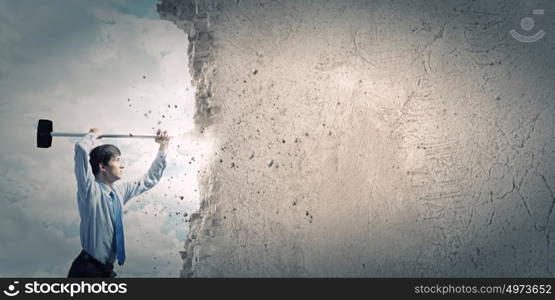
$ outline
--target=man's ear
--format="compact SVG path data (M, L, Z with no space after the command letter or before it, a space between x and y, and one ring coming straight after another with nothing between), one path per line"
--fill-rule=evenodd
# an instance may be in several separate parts
M106 169L103 163L100 162L99 165L99 170L102 171L106 171Z

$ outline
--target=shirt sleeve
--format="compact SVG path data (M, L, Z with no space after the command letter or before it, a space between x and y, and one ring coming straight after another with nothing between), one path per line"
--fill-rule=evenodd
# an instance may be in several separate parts
M96 185L95 182L95 178L92 171L89 160L89 154L90 150L99 144L97 138L96 134L92 133L88 133L83 139L75 144L74 153L75 151L74 157L75 163L74 170L77 182L78 192L83 195L82 199L92 199L91 194Z
M166 152L158 152L156 158L152 163L147 173L140 178L134 181L126 182L122 183L120 187L123 191L123 200L124 204L134 197L139 195L149 190L157 184L161 178L166 166Z

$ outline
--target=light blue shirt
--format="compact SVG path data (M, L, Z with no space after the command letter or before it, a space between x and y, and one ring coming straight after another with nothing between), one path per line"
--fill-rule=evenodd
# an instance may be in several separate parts
M109 193L113 191L117 200L124 204L134 197L150 189L158 183L166 166L166 152L159 152L145 175L134 181L118 183L114 183L112 188L105 184L95 179L89 161L89 151L99 144L96 134L90 132L82 140L75 144L75 173L78 187L77 196L79 212L81 220L80 227L80 234L81 244L84 250L99 261L106 264L111 264L115 261L116 255L115 237L114 233L115 223L114 206Z

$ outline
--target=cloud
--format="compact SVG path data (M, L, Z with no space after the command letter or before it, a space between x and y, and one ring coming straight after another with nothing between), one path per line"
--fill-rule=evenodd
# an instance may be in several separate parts
M31 216L22 206L15 204L3 205L2 216L0 219L0 223L2 230L0 230L0 239L2 243L0 250L0 256L2 259L0 262L0 268L2 276L16 277L23 276L37 277L38 276L59 276L64 277L67 272L72 259L76 256L75 250L79 245L79 237L65 237L61 231L48 227L43 226L40 220ZM57 271L54 269L59 266L66 267Z
M143 209L131 211L126 214L125 219L126 247L134 250L129 252L127 256L127 261L123 268L117 266L115 270L118 274L118 277L175 277L179 275L180 268L183 262L178 253L175 249L183 248L182 243L178 241L173 230L164 234L160 234L160 228L163 226L168 213L160 202L152 201L145 205Z
M187 71L187 37L170 22L153 19L155 1L115 1L66 1L32 2L20 1L0 2L0 134L2 138L0 165L4 174L0 179L0 204L5 208L0 211L0 258L0 276L42 276L65 277L72 261L81 249L78 234L79 219L76 201L76 186L73 174L73 138L55 138L50 149L37 149L35 144L36 124L41 117L54 120L54 131L85 132L92 127L102 128L104 132L152 134L156 128L166 128L175 138L168 156L168 166L160 184L126 205L125 223L128 258L125 266L117 272L124 277L178 276L182 265L178 254L188 229L183 214L198 209L198 200L196 175L205 163L212 145L210 139L198 137L188 132L193 128L193 89L189 85L191 80ZM118 146L127 165L124 179L129 180L145 173L157 150L157 145L150 140L107 140L103 141Z

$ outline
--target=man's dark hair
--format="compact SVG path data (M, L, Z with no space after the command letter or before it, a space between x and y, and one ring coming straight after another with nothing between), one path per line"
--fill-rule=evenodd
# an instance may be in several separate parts
M113 156L117 156L121 155L120 150L115 146L111 144L105 144L96 147L91 150L89 156L90 157L89 161L91 165L93 174L96 176L100 172L99 166L99 162L106 166L110 163L109 162Z

